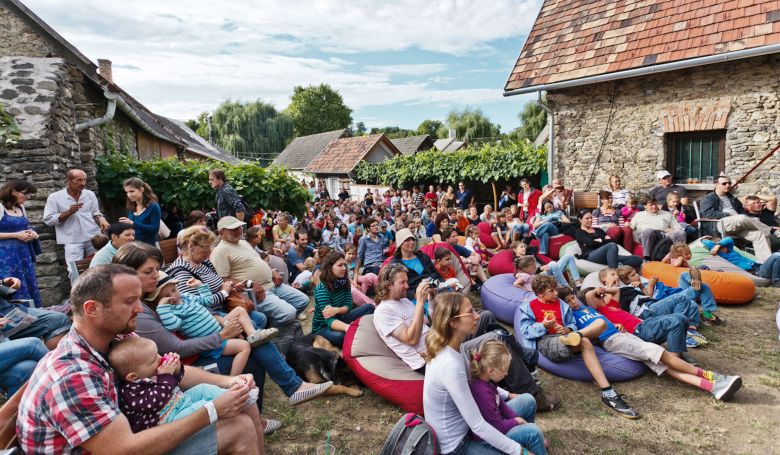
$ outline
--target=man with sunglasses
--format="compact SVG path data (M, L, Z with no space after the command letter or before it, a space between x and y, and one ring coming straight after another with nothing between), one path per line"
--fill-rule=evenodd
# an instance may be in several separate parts
M732 184L729 177L721 175L718 178L713 192L703 197L700 202L700 209L701 217L720 220L716 223L705 223L701 226L703 234L721 237L726 236L745 239L753 244L754 251L760 262L765 262L772 253L769 238L771 234L770 228L755 218L747 216L744 207L738 198L731 194Z
M688 204L687 190L683 186L673 183L673 176L666 170L662 170L657 173L657 178L660 184L649 191L648 195L656 200L660 206L664 205L668 194L674 192L679 193L681 204L684 206Z

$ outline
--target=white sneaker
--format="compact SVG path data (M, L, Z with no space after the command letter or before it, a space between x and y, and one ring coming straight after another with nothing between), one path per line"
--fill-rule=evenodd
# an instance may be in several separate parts
M307 316L305 312L301 312L297 317L298 320L301 321L305 321L307 318Z

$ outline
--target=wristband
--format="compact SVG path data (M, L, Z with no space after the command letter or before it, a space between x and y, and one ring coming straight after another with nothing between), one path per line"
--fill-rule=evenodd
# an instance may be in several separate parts
M213 402L206 402L204 406L208 413L209 421L210 424L215 424L218 420L218 416L217 411Z

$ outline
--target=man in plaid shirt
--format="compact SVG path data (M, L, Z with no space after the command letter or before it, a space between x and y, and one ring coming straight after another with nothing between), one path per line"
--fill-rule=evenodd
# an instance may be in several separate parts
M17 433L22 451L27 454L128 453L195 453L200 454L219 453L264 453L263 429L257 407L245 405L254 384L251 375L231 377L210 374L196 368L186 368L181 383L183 389L205 382L229 389L213 403L180 420L132 434L127 418L121 414L117 400L116 377L106 360L110 342L118 336L134 336L137 315L141 312L141 282L135 270L115 263L91 268L78 278L71 293L74 317L73 328L54 350L48 353L37 366L21 401L17 421Z
M215 203L215 207L218 220L226 216L233 216L244 222L246 208L240 196L234 188L226 182L226 177L224 171L220 169L213 169L209 171L209 183L212 188L216 190Z

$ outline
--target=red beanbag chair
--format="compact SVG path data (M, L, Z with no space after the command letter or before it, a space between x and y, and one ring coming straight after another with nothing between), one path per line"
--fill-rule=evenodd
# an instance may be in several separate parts
M576 240L569 236L562 234L558 234L560 235L553 236L549 238L549 250L547 256L556 261L560 259L560 250L562 246L570 242ZM532 246L539 247L539 243L538 239L533 239L530 244Z
M373 324L373 315L366 315L351 323L346 333L343 345L342 355L346 363L360 381L377 394L408 412L423 415L423 402L422 404L424 376L414 371L393 352L380 337Z
M492 225L488 222L480 222L477 226L479 233L479 238L485 247L490 249L499 247L498 245L491 235L493 231Z
M488 262L488 271L491 276L510 273L515 274L514 257L512 250L504 250L495 254Z

